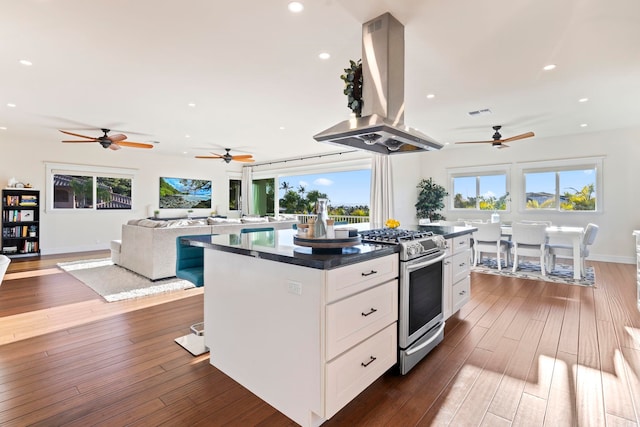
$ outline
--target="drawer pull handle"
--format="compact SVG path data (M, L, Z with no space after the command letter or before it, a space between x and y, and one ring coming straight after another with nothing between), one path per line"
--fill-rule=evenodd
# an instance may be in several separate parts
M464 291L459 292L459 295L465 295L466 294L466 290L462 290Z
M372 356L370 356L370 360L366 363L361 363L362 368L363 367L366 367L372 363L376 360L376 357Z
M464 263L461 263L460 262L459 267L462 267L466 265L466 263L462 262Z
M368 313L366 313L362 312L361 315L365 317L366 317L378 311L376 310L378 309L373 308L372 307Z
M373 274L377 274L377 271L373 270L372 270L368 273L361 273L363 277L369 276Z

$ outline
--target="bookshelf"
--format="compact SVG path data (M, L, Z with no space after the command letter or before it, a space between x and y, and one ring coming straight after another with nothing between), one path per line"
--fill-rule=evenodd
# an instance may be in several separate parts
M1 253L10 257L15 257L38 256L40 252L39 235L40 237L39 212L40 193L38 190L24 189L12 189L2 189L2 240Z

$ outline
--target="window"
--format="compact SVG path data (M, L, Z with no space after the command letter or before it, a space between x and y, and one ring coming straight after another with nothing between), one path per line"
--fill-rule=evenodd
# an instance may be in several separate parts
M508 209L509 196L507 175L506 171L484 170L481 168L475 168L475 173L471 170L450 172L450 190L451 209L484 210L495 210L504 211Z
M320 198L327 198L329 202L329 214L341 216L369 216L369 209L371 173L371 169L360 169L347 171L281 176L279 180L279 205L281 213L299 213L303 214L313 213L316 201Z
M237 211L241 210L241 179L229 179L229 211Z
M601 187L598 183L600 178L598 172L601 168L601 159L585 159L559 162L551 162L534 165L527 165L522 168L525 195L524 200L525 210L587 211L596 211L600 198L599 191Z
M268 215L274 215L275 207L274 203L275 187L275 178L267 178L265 179L254 179L252 182L253 203L252 214L261 216Z
M48 208L53 210L78 211L111 210L132 210L132 197L133 173L129 170L102 167L56 164L47 164L47 191L49 203Z

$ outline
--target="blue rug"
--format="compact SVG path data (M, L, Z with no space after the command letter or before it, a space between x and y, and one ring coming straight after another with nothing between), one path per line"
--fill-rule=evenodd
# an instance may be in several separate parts
M545 276L541 275L540 265L537 263L533 263L526 261L519 262L519 267L514 274L511 270L512 266L506 268L503 266L501 271L497 271L497 263L495 258L483 258L477 266L470 269L474 272L527 279L586 286L595 286L595 275L593 267L587 267L585 277L577 280L573 278L573 266L557 263L554 269Z

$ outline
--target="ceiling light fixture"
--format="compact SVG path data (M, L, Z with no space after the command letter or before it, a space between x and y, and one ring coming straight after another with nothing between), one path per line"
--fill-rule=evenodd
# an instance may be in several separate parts
M294 1L293 1L288 4L288 8L290 12L295 13L299 13L303 11L304 10L304 6L302 3Z
M188 106L190 107L194 107L197 105L194 103L189 103Z
M579 126L582 127L586 127L589 125L585 123L583 123Z
M556 68L556 65L554 64L550 64L545 66L544 65L543 70L548 71L552 70Z
M19 59L19 63L22 65L27 66L31 66L33 65L31 61L25 59L21 59L20 61Z
M7 130L7 128L3 126L0 126L0 130Z
M435 94L427 94L426 98L429 99L433 99L435 96Z
M189 134L185 134L185 138L190 138L190 135Z
M7 107L14 108L16 107L16 104L11 103L7 103Z
M583 103L588 101L589 99L585 97L586 98L582 98L578 100L578 102Z
M328 60L331 56L330 54L326 52L323 52L318 55L318 57L322 60Z

